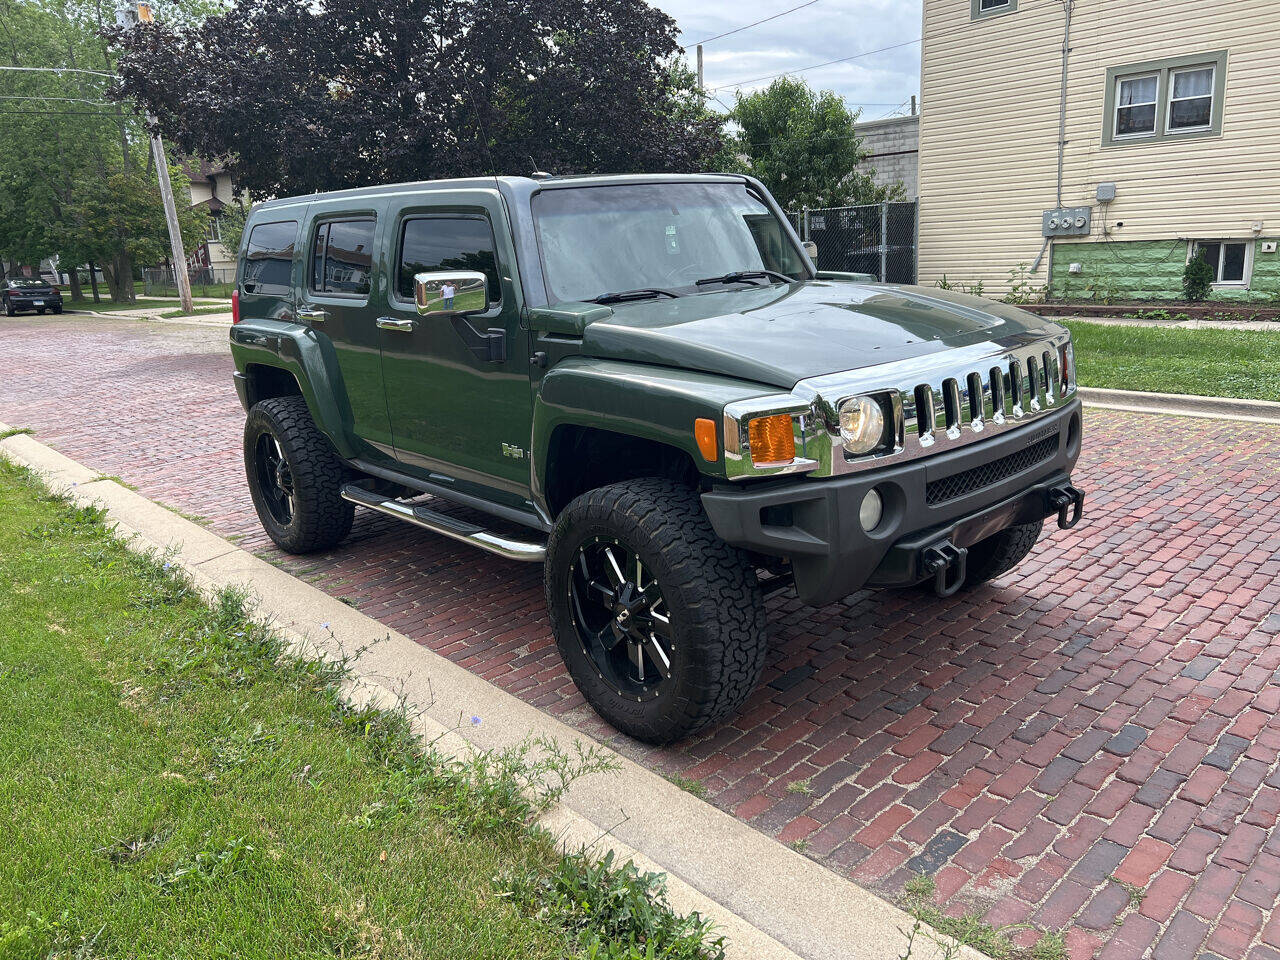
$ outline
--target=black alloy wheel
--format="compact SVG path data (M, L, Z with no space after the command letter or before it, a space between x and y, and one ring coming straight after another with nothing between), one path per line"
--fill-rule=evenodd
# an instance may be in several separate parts
M272 518L282 526L288 526L296 510L294 477L288 463L274 435L265 432L257 438L255 454L258 484L266 506Z
M598 536L582 544L574 562L569 585L573 623L582 649L602 680L620 696L642 700L655 698L671 678L674 638L670 613L656 577L646 569L639 555L615 538Z

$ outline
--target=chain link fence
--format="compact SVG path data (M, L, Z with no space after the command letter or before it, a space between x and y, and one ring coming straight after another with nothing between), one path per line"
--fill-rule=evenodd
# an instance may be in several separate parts
M812 240L818 247L816 262L819 269L870 274L883 281L895 283L915 283L916 276L916 202L909 201L857 206L814 209L787 214L802 240Z
M234 284L235 267L219 268L204 267L187 269L193 297L229 298ZM150 296L175 298L179 295L173 269L169 267L156 267L143 269L144 294Z

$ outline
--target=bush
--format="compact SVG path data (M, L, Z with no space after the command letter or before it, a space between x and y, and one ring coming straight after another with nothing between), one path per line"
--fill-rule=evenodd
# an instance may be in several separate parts
M1207 299L1216 275L1210 264L1199 256L1195 256L1187 264L1184 270L1182 282L1185 298L1192 301L1201 301Z

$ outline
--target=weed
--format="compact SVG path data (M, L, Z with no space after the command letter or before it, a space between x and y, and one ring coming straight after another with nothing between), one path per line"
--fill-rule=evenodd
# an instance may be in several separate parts
M35 431L30 428L14 428L3 431L0 431L0 441L19 435L34 435Z
M1028 263L1022 262L1010 271L1010 290L1003 299L1006 303L1021 305L1039 303L1044 301L1046 293L1045 287L1033 285Z
M938 939L921 925L925 924L958 943L968 945L996 960L1066 960L1065 944L1060 933L1043 932L1031 948L1021 948L1010 939L1014 933L1033 928L1024 924L995 927L983 921L981 911L968 912L958 917L951 917L932 901L936 888L932 878L920 873L906 882L901 900L904 909L917 920L910 932L902 931L908 938L907 952L902 957L909 958L916 937L922 935L943 949L945 957L954 957L959 951L953 952L947 941Z
M811 778L789 782L786 788L787 793L792 794L811 795L813 791L811 783Z
M984 296L984 284L981 280L971 283L960 281L952 281L944 274L940 280L936 281L935 286L942 290L953 291L979 297Z
M1146 893L1144 889L1134 884L1121 880L1114 875L1110 875L1106 878L1111 882L1118 885L1125 891L1128 896L1128 907L1135 909L1139 908L1145 899Z
M693 779L684 777L678 774L670 774L666 779L673 784L685 791L692 794L700 799L706 799L707 795L707 791L705 785L700 781Z
M802 838L795 841L791 845L792 849L801 854L805 853L811 845L811 841L806 838Z
M207 846L179 859L167 869L156 872L153 879L161 891L168 892L193 886L201 886L232 878L246 869L256 850L243 836L222 843Z
M665 884L662 874L640 872L632 862L617 863L611 850L598 860L583 850L563 857L547 875L528 873L506 877L507 894L519 910L566 931L578 955L595 960L642 960L658 956L672 960L724 960L724 938L713 936L711 923L695 912L685 917L677 916L666 903Z

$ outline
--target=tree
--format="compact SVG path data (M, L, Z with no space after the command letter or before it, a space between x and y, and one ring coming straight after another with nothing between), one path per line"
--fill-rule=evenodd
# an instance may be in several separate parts
M103 103L105 79L86 73L15 72L0 72L0 93L23 99L0 101L4 132L0 140L0 258L11 266L56 256L71 275L73 298L81 296L75 266L94 261L103 267L114 299L133 300L133 264L154 263L169 256L167 233L149 142L141 121L129 111ZM42 0L38 3L0 0L0 64L109 71L114 67L100 31L99 7L74 0ZM180 220L189 250L204 236L204 212L181 207ZM186 183L179 173L175 178L175 195L185 196Z
M855 125L860 113L848 110L841 99L831 91L813 92L803 80L782 76L763 91L737 96L731 117L741 129L735 144L743 169L762 180L786 210L883 202L902 196L902 185L877 186L870 175L857 169L865 156Z
M218 220L220 230L221 242L228 252L234 257L239 249L248 214L244 205L237 199L226 205Z
M640 0L406 0L392 5L373 0L237 0L228 12L196 24L160 22L110 34L121 51L119 96L133 98L155 117L160 131L186 153L224 160L236 183L256 195L280 195L383 182L501 173L701 170L722 147L721 120L708 111L690 73L672 68L678 52L674 20Z

